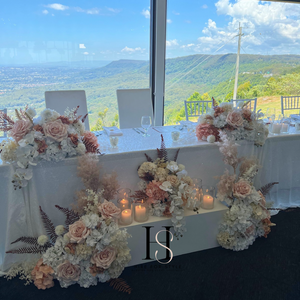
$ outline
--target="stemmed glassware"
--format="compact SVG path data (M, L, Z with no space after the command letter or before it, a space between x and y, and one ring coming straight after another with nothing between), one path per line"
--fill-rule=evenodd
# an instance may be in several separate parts
M147 133L148 129L151 127L152 123L151 117L149 116L142 116L141 121L141 125L144 130L145 134L143 135L144 137L149 136Z

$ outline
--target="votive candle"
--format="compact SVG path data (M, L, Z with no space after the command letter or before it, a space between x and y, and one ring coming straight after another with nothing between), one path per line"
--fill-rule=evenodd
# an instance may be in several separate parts
M135 208L135 221L140 222L142 222L146 221L147 217L146 212L147 214L146 210L146 207L143 205L136 205Z
M121 221L123 225L130 225L132 222L131 209L126 209L122 211L121 216Z
M123 199L119 201L120 205L120 209L122 210L130 208L129 207L129 201L125 199Z
M282 125L282 124L273 123L272 128L272 133L276 134L280 134L281 129Z
M206 209L210 209L213 208L213 204L214 198L212 196L208 195L204 195L203 198L202 204L202 208Z
M288 131L289 125L287 124L282 124L282 126L281 130L283 133L287 133Z

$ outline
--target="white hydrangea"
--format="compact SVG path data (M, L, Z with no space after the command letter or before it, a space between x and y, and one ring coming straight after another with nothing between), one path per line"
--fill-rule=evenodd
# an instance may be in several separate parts
M96 214L91 213L91 214L84 215L81 219L85 224L86 227L91 228L95 228L100 220L99 216Z
M76 148L76 150L77 154L82 155L84 155L86 152L86 148L84 144L80 142Z

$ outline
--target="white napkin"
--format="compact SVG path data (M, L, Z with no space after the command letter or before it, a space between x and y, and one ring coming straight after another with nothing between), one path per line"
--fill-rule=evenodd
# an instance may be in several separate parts
M115 126L111 127L103 127L104 132L105 131L108 136L122 136L123 134L121 130Z

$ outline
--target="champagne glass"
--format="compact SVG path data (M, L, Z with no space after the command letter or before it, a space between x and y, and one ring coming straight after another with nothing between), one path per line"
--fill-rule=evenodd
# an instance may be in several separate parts
M148 129L150 128L152 123L151 118L150 116L142 116L141 121L141 125L144 130L144 133L145 131L144 137L149 136L147 133Z

